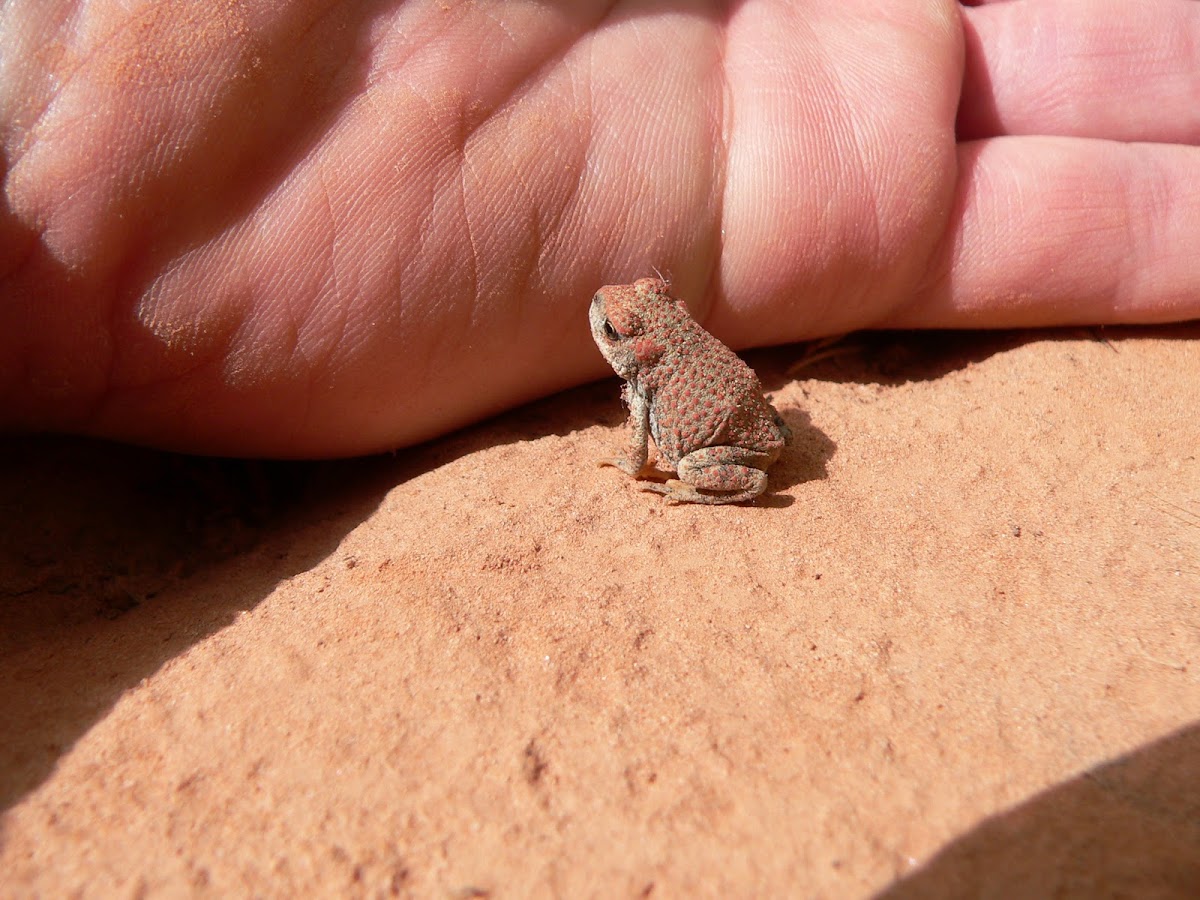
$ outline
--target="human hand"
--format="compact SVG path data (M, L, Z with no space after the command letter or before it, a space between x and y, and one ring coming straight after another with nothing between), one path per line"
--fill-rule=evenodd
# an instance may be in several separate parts
M1200 6L1190 0L1012 0L968 9L948 0L884 4L862 0L688 4L346 2L114 4L11 0L0 9L0 114L6 203L0 206L0 425L77 431L196 451L289 456L347 455L407 444L606 371L589 338L586 311L596 288L663 270L709 329L735 346L789 341L872 326L957 327L1164 321L1200 316L1200 107Z

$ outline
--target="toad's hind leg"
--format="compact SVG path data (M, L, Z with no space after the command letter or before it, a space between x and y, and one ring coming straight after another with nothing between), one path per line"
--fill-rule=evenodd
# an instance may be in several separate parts
M643 484L642 488L665 494L672 501L682 503L724 504L749 501L762 494L767 489L767 476L764 470L775 460L778 452L765 452L730 446L715 446L700 449L684 456L677 465L678 480L672 480L663 485Z

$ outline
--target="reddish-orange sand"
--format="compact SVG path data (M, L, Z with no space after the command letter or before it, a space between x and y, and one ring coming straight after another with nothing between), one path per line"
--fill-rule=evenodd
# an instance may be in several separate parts
M800 346L749 355L797 438L771 473L772 494L751 507L672 506L597 463L626 442L615 379L571 391L389 458L317 464L232 463L189 459L71 439L8 439L0 447L0 796L3 802L0 891L3 896L826 897L1200 896L1200 326L1175 329L855 336L808 366Z

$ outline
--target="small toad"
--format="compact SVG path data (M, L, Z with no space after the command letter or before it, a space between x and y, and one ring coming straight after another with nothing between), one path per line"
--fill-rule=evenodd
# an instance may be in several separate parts
M662 466L675 472L677 479L642 483L642 489L658 492L677 503L727 504L752 500L767 489L766 469L776 461L791 433L773 406L765 398L758 377L737 355L698 324L661 278L643 278L632 284L603 286L593 297L589 315L592 334L602 354L625 383L622 394L630 410L631 444L627 457L603 461L637 478L648 460L648 436L652 436Z

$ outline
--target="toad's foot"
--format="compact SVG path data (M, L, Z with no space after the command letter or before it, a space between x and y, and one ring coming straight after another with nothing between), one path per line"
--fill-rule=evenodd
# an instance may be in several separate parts
M761 494L761 490L746 490L731 492L709 493L703 492L691 485L676 479L670 479L664 483L644 482L638 485L641 490L663 494L668 501L676 504L693 503L712 505L721 505L751 501Z
M654 471L649 468L647 461L640 462L626 458L616 457L614 458L602 459L597 462L597 467L615 467L635 478L639 478L645 470Z

